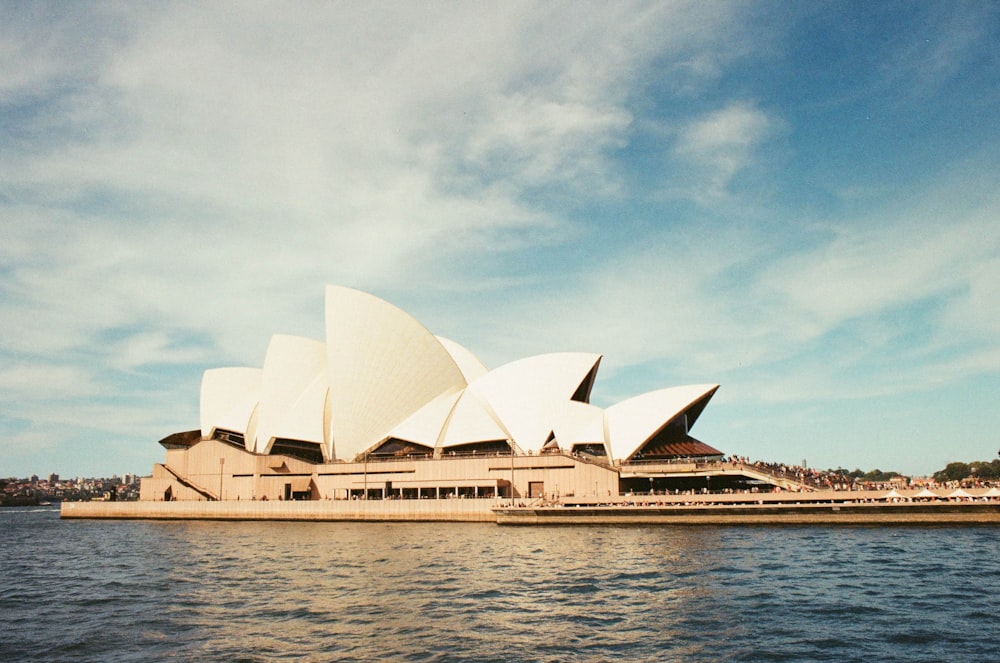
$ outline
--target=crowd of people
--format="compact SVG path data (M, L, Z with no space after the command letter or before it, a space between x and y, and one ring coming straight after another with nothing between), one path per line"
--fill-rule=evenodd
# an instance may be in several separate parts
M821 489L830 490L845 490L860 489L853 478L839 471L821 470L814 468L762 461L751 461L748 457L732 456L727 459L723 459L722 463L737 467L742 466L752 468L775 477L784 478Z
M759 460L753 461L746 457L732 456L727 459L723 459L722 464L734 467L749 467L776 477L792 480L818 489L843 491L872 490L889 490L906 487L936 489L981 488L1000 487L1000 481L975 478L951 481L936 481L931 478L912 479L902 476L893 477L888 480L870 480L856 474L860 471L850 472L841 469L835 470L823 470L787 464L767 462Z

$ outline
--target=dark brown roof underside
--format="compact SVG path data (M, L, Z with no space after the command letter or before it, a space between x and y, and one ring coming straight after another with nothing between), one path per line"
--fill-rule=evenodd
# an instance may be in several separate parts
M722 452L690 436L686 436L682 439L670 441L661 441L655 440L646 445L641 451L642 458L669 458L715 456L723 456Z
M160 440L158 443L167 448L180 448L192 446L201 440L201 430L192 430L188 431L174 433Z

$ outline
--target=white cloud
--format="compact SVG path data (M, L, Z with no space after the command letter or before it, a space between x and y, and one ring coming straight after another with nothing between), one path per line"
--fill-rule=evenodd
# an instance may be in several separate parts
M610 255L598 265L589 265L502 314L518 323L515 334L501 325L482 345L498 349L504 360L563 347L571 338L575 349L605 353L602 376L645 375L647 363L659 364L658 375L637 376L633 393L657 386L658 378L726 381L728 396L740 402L784 403L830 399L882 398L961 382L1000 369L996 340L1000 316L991 301L1000 278L1000 238L995 221L1000 212L987 181L942 180L918 198L880 215L878 223L852 219L829 220L828 233L813 233L808 243L790 244L785 236L770 233L768 228L734 223L703 230L668 228ZM612 394L612 400L632 393Z
M196 407L190 365L261 364L269 335L279 332L322 338L323 283L342 283L384 295L435 329L481 352L490 365L536 352L575 349L605 352L604 376L647 370L714 380L719 372L741 378L757 398L778 401L856 389L849 377L829 370L829 353L855 367L872 358L845 343L825 353L817 349L834 330L845 328L874 347L891 347L901 329L886 312L934 299L929 340L889 353L899 376L947 379L997 364L994 338L1000 325L991 300L998 274L995 202L956 211L953 201L978 188L958 176L903 209L873 211L873 222L830 215L828 235L797 245L749 220L742 183L773 172L764 155L785 133L784 109L749 85L734 98L725 90L690 101L724 80L731 61L772 45L744 16L750 6L694 2L461 5L374 3L356 5L188 4L102 6L22 5L0 7L0 99L6 124L0 168L0 321L6 385L32 420L123 435L156 435L170 416ZM56 383L70 399L91 388L112 398L139 394L120 409L83 401L47 413L43 386ZM979 47L956 28L940 56L960 65ZM775 206L753 212L772 229L801 222ZM827 182L873 208L891 192L872 197L855 183ZM159 392L144 374L160 363L177 372ZM662 184L636 191L633 157L656 166L641 175ZM870 393L891 393L896 384L866 384ZM661 224L663 200L677 205ZM957 70L941 59L942 77Z
M38 94L74 83L55 109L28 108L49 131L48 139L8 153L0 164L4 186L22 206L2 210L19 218L8 257L21 295L7 319L15 319L13 346L57 349L86 344L100 329L144 323L204 330L239 357L258 344L240 339L268 334L274 320L292 320L293 332L311 326L288 302L288 292L333 280L375 289L407 279L411 287L448 280L448 263L478 256L491 265L497 252L564 241L574 234L565 221L522 200L523 188L557 184L589 196L616 184L606 153L622 145L632 117L626 107L633 73L653 53L684 48L725 24L725 12L698 10L696 4L544 8L525 3L493 8L372 6L364 12L337 5L308 8L204 5L131 6L76 18L93 29L85 40L51 9L5 34L12 65L40 57L37 72L11 86ZM466 283L496 278L473 269L461 276ZM22 35L48 30L44 50ZM488 173L462 182L472 172Z
M503 105L495 110L496 115L471 137L467 151L467 158L477 169L509 171L520 186L539 186L549 182L614 189L614 178L603 158L607 151L623 145L631 117L621 106L610 105L606 108L573 102L538 101L520 94L504 100Z
M42 398L49 400L64 400L70 397L79 397L93 394L96 385L90 374L80 367L64 365L56 365L34 362L30 363L22 361L5 367L0 371L0 389L7 394L6 401L12 393L22 397ZM19 409L15 402L8 400L8 407ZM15 412L11 410L10 414L24 415L23 411Z
M901 203L896 209L881 213L877 220L852 220L831 226L832 239L777 261L761 275L759 287L779 296L805 319L813 320L824 330L859 317L875 314L936 297L947 297L951 312L948 333L963 329L971 331L980 326L989 330L996 320L991 307L983 306L996 268L995 257L1000 249L1000 237L996 224L1000 209L989 177L963 181L958 177L938 182L918 198Z
M951 82L962 76L972 68L976 68L984 54L991 53L994 36L990 29L996 22L996 7L989 3L971 3L960 8L947 4L922 6L921 19L914 29L901 34L897 48L881 66L890 83L899 84L907 103L913 103L914 97L923 101L936 95Z
M733 179L753 162L755 148L772 136L781 123L750 103L744 102L733 102L724 108L690 121L680 128L674 150L676 155L690 163L698 177L692 186L705 193L691 195L710 199L725 196Z

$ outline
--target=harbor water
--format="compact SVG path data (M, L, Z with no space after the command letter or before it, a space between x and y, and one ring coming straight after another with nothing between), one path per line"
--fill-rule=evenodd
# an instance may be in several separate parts
M783 526L501 527L493 524L421 523L146 521L63 521L55 509L0 508L0 661L296 660L317 661L1000 661L1000 527L960 527Z

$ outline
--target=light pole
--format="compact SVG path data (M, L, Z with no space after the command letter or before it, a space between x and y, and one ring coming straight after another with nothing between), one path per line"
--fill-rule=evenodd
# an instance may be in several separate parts
M510 446L511 464L510 468L511 472L510 490L511 506L512 508L514 505L514 501L515 497L514 490L514 447L512 442L509 442Z
M220 467L220 481L219 494L218 498L221 502L223 498L223 474L225 459L224 457L220 457L219 461Z

